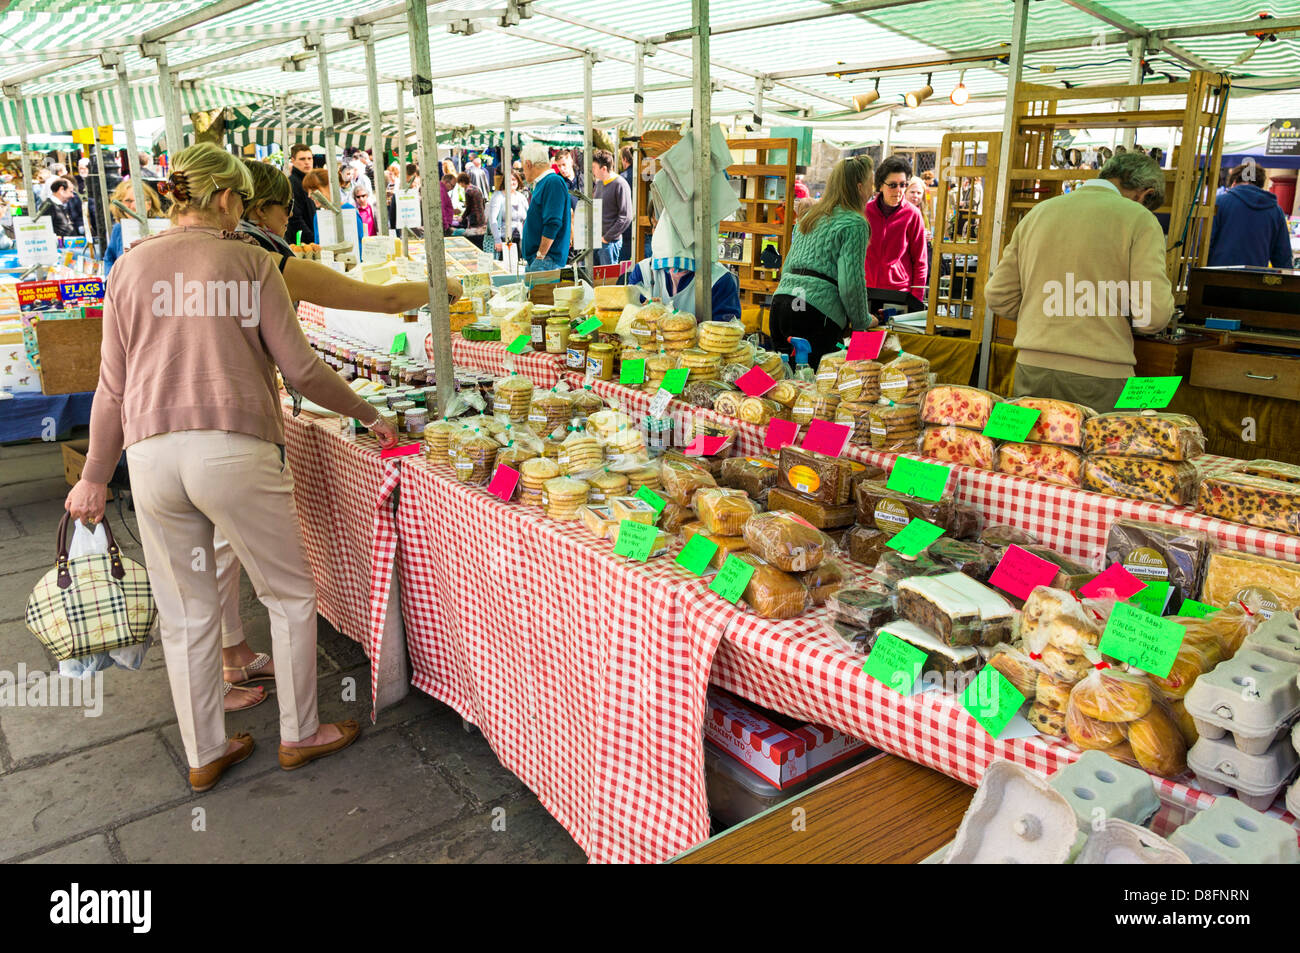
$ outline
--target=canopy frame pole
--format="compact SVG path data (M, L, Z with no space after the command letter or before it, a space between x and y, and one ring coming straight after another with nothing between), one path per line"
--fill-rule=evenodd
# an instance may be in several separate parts
M287 114L289 96L278 97L279 119L279 136L281 148L283 153L282 170L287 175L292 167L290 153L291 145L288 140L288 112Z
M1027 32L1029 0L1015 0L1012 35L1008 53L1006 107L1003 117L997 179L999 186L994 197L994 208L988 254L990 259L986 274L991 277L998 261L1011 189L1009 177L1013 152L1012 144L1016 128L1016 89L1022 74ZM992 343L995 322L992 310L987 307L982 324L977 384L980 388L988 389Z
M372 150L377 148L382 157L384 140L379 98L378 77L373 29L370 24L353 26L349 33L355 38L364 39L364 47L368 98L369 116L371 128ZM386 201L382 213L376 215L379 234L386 237L388 233L387 210ZM373 186L376 193L372 198L377 199L377 182ZM376 166L376 179L379 171Z
M180 111L178 90L172 85L176 78L169 68L164 42L141 44L140 51L142 55L154 59L157 66L159 90L163 111L169 157L184 148L183 138L183 123Z
M1141 85L1143 77L1143 70L1142 66L1146 53L1147 44L1144 37L1135 37L1128 42L1128 49L1131 60L1129 78L1129 83L1133 85ZM1134 148L1136 140L1136 128L1131 126L1123 130L1122 142L1126 150L1130 151ZM1135 96L1125 98L1123 108L1128 111L1137 111L1140 107L1140 98Z
M399 80L396 85L398 145L396 159L398 166L398 181L395 187L395 209L396 207L396 194L406 190L407 181L406 170L406 136L404 94L404 82ZM401 256L404 260L409 257L408 238L408 230L397 225L397 231L401 241L400 252ZM439 209L439 222L441 222L441 209Z
M84 95L91 113L92 135L100 199L98 205L105 224L104 241L104 248L98 249L101 258L111 234L113 224L109 194L107 190L103 151L101 147L99 137L100 118L96 94L88 93Z
M584 114L582 170L584 212L586 224L587 247L584 257L584 265L589 279L594 286L595 249L600 245L594 217L594 175L592 163L592 142L593 138L592 115L593 68L597 57L589 53L584 56Z
M639 218L642 184L640 167L644 135L644 95L645 89L644 62L646 55L653 55L653 49L647 44L639 44L636 52L634 68L634 133L636 142L632 154L632 178L633 194L632 209L636 217L631 234L634 247L629 253L629 259L634 264L641 260L644 245Z
M35 204L29 148L25 104L21 96L20 86L6 86L3 90L4 95L14 101L16 119L19 135L21 154L21 166L26 196L24 211L30 220L35 210Z
M305 38L306 48L316 52L319 89L321 102L323 135L327 169L330 181L330 195L332 203L341 210L333 213L336 227L336 243L345 242L341 195L339 184L338 165L336 153L335 131L329 84L327 54L323 39L318 33ZM355 250L359 259L360 249Z
M756 130L762 127L764 107L763 103L765 83L763 77L759 76L755 78L755 88L753 100L753 123Z
M511 116L514 105L512 99L506 99L504 103L502 161L503 170L504 220L502 239L502 262L508 262L512 245L513 231L513 149L512 145Z
M101 54L102 65L116 70L119 103L126 139L128 167L132 184L132 190L142 237L149 236L148 212L136 139L130 87L126 68L120 53ZM106 196L105 206L110 205Z
M695 313L698 322L712 319L712 264L716 248L716 237L710 235L711 213L711 93L709 0L692 0L692 48L695 77L693 112L695 137L694 178L697 191L694 204L695 266Z
M424 241L431 327L439 415L443 417L454 394L454 372L451 349L450 320L440 194L436 176L431 185L425 182L421 192L422 212L425 224ZM432 80L427 78L432 71L426 0L406 0L410 44L411 80L418 107L421 155L426 171L437 168L437 139Z

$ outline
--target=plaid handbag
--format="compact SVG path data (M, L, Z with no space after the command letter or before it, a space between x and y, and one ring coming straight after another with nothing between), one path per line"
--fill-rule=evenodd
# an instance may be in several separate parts
M82 556L69 560L67 539L69 516L66 512L59 525L56 564L34 587L26 607L26 625L59 661L107 651L147 639L157 613L146 570L143 566L121 555L106 518L103 523L109 552Z

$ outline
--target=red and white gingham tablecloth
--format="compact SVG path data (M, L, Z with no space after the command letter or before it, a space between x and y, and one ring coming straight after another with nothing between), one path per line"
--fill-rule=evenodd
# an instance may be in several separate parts
M509 354L505 343L486 341L469 341L457 334L452 334L452 356L455 365L490 374L501 376L507 375L513 370L529 378L536 386L546 388L553 387L565 374L563 356L539 352L529 351L519 355ZM427 335L425 344L426 353L432 362L433 356L431 335Z

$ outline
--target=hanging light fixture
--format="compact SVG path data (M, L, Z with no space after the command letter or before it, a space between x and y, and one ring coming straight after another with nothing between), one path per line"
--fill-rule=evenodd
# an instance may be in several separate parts
M950 101L953 105L962 106L966 104L970 98L970 94L969 90L964 84L965 69L961 71L959 81L950 94Z
M870 105L878 100L880 96L879 88L880 78L876 77L874 88L862 94L855 95L852 100L856 111L861 112Z
M910 108L915 108L927 99L933 94L933 89L931 83L932 73L927 74L926 84L919 89L906 94L904 98L905 104Z

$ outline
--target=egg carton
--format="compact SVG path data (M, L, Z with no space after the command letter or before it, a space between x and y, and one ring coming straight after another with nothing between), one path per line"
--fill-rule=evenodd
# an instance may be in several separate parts
M1256 651L1280 661L1300 664L1300 626L1294 613L1290 612L1275 612L1272 617L1260 624L1256 630L1245 638L1242 644L1242 648Z
M1192 864L1186 852L1171 844L1167 840L1144 827L1115 818L1108 818L1103 823L1100 830L1091 834L1075 863L1088 865L1099 864L1158 865Z
M1188 753L1187 760L1201 787L1211 794L1222 795L1232 788L1240 801L1260 812L1267 809L1300 766L1300 757L1286 738L1279 739L1262 754L1254 755L1243 752L1229 738L1211 739L1202 736Z
M1194 863L1223 864L1300 864L1300 853L1295 830L1292 826L1253 809L1233 798L1220 797L1207 809L1198 813L1191 821L1175 830L1168 839L1172 845L1184 851Z
M1160 803L1153 786L1151 775L1145 771L1119 762L1100 751L1088 750L1076 761L1058 770L1050 779L1051 786L1066 798L1074 811L1079 829L1086 833L1094 830L1096 820L1118 819L1135 825L1146 825L1158 810Z
M1194 721L1200 737L1217 741L1230 731L1237 747L1248 754L1262 755L1286 730L1300 711L1300 665L1284 662L1252 650L1242 650L1232 659L1222 662L1212 671L1199 677L1185 696L1185 708Z
M1018 863L1065 864L1079 833L1073 810L1068 801L1035 772L1005 760L996 760L986 771L942 864Z

